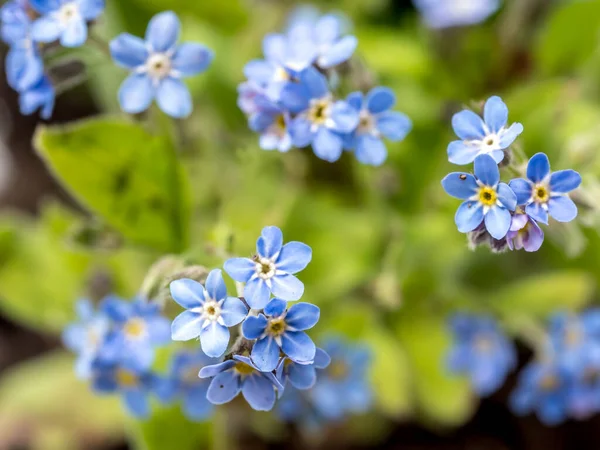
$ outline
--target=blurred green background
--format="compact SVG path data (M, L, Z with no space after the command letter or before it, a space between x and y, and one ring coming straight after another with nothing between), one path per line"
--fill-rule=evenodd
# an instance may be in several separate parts
M151 265L166 254L179 254L186 263L222 267L223 251L249 256L262 226L280 225L287 240L306 241L313 249L313 261L301 275L306 287L305 299L322 307L322 318L313 334L316 338L335 332L368 342L375 354L371 375L376 399L373 412L325 433L314 445L407 448L414 433L425 433L433 448L458 448L472 436L494 435L492 448L544 448L539 424L518 422L504 409L481 409L466 380L448 375L443 362L451 342L445 322L457 310L494 313L508 332L527 348L533 334L552 311L581 309L594 301L600 274L600 248L598 207L600 158L600 1L506 0L500 12L479 26L441 31L426 30L408 1L380 0L344 0L313 2L324 12L341 11L351 19L360 43L348 76L352 87L390 86L398 96L397 108L413 119L414 129L403 143L388 144L389 160L380 168L363 167L349 154L333 165L316 159L308 149L284 154L261 151L235 101L245 62L261 56L262 36L282 28L294 1L238 0L211 2L180 0L112 0L94 32L105 42L124 30L140 36L154 13L171 8L183 21L183 39L204 42L217 54L210 71L190 81L195 101L194 116L176 126L158 114L141 121L128 120L119 112L115 94L125 74L91 44L71 54L87 64L87 82L58 98L57 121L63 122L96 116L87 122L62 128L52 124L37 128L38 154L68 192L53 187L28 145L35 122L17 115L12 94L3 86L4 113L12 124L3 129L3 140L14 164L0 196L0 350L11 356L0 358L0 448L40 449L119 448L127 434L136 448L206 448L219 443L212 437L215 424L191 425L173 411L157 408L154 418L141 426L124 417L117 400L94 397L72 372L72 358L57 346L63 325L74 319L73 302L83 295L99 297L109 291L132 297L139 289ZM494 254L484 247L472 252L452 221L458 202L444 194L439 180L454 168L447 162L446 147L453 136L449 118L464 105L475 106L492 94L500 95L509 107L509 120L523 123L525 130L517 144L528 157L540 151L547 153L555 169L573 168L583 173L583 188L576 194L581 216L569 225L551 223L541 252ZM268 415L244 411L243 427L231 411L225 421L243 449L283 445L299 448L294 433ZM504 405L506 391L490 400ZM565 448L577 448L565 437ZM538 430L536 441L528 430Z

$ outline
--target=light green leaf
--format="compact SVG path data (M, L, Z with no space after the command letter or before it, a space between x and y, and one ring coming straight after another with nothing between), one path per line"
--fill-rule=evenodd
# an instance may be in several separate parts
M84 121L65 127L40 127L36 133L35 144L40 155L54 174L72 194L80 202L133 242L164 251L179 252L186 248L188 237L189 200L187 193L187 181L175 154L172 143L164 137L151 134L138 124L112 119L102 118Z

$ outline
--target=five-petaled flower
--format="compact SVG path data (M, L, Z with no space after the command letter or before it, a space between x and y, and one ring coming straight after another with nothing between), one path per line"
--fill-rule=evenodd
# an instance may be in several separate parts
M521 212L516 212L512 218L510 229L506 237L506 239L508 246L511 250L518 250L523 249L528 252L534 252L540 249L544 239L544 233L535 220L525 213Z
M455 221L459 231L465 233L475 230L484 221L487 230L494 239L503 239L507 234L511 225L511 215L510 211L514 211L517 205L517 197L508 185L500 182L500 176L498 167L492 157L488 155L480 155L475 159L474 166L475 176L467 173L451 173L442 180L442 185L448 194L465 201L458 209L455 217Z
M574 202L569 198L568 193L578 188L581 183L581 176L575 170L563 170L552 173L550 169L550 164L547 156L543 153L538 153L530 159L527 168L527 179L515 179L508 183L517 196L517 204L525 207L526 213L532 218L541 223L548 224L548 215L560 222L569 222L577 216L577 208Z
M172 339L178 341L183 341L200 337L201 347L205 354L211 357L220 357L225 353L230 339L230 333L228 328L239 324L247 315L248 309L239 298L227 296L227 290L223 279L221 270L215 269L209 273L204 287L199 283L190 279L181 279L171 282L170 287L171 295L176 302L187 309L173 320L171 329Z

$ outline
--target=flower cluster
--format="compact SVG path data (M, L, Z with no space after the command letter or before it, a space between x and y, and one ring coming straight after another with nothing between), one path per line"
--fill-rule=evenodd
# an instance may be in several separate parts
M412 128L411 120L402 113L391 111L396 101L395 96L391 90L383 87L375 88L365 96L359 92L352 93L343 101L334 95L328 75L332 78L337 77L335 68L350 59L357 46L357 40L354 36L342 34L342 20L332 15L326 15L314 20L298 20L293 22L285 34L268 34L263 41L264 59L251 61L245 66L244 73L247 78L238 88L239 96L238 105L248 117L249 127L260 135L260 147L265 150L289 151L292 147L303 148L311 146L316 156L330 162L338 161L344 150L352 151L361 163L380 166L388 156L382 137L393 141L401 141Z
M448 194L464 201L456 213L455 220L459 232L470 233L470 240L475 245L486 243L496 250L501 250L507 247L513 250L525 249L530 252L537 251L542 245L544 234L538 223L548 224L549 215L559 222L569 222L577 216L577 207L567 195L581 184L581 176L573 170L564 170L551 173L548 157L541 152L531 157L526 170L527 179L521 178L513 179L508 185L500 182L499 164L510 160L510 146L524 129L518 122L508 127L508 109L499 97L493 96L485 102L483 119L471 111L465 110L455 114L452 121L454 130L460 139L449 144L448 149L449 161L456 164L474 163L474 175L462 172L451 173L442 180L443 187Z

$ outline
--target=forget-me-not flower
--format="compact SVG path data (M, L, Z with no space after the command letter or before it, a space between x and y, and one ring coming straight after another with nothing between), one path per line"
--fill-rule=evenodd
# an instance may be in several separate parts
M213 52L201 44L191 43L177 44L181 27L179 18L171 11L158 14L151 19L146 32L145 40L126 33L121 34L110 43L110 48L113 59L117 64L133 72L123 83L119 92L119 101L123 111L134 114L146 111L155 98L160 108L167 114L176 118L183 118L190 115L193 107L190 93L182 78L193 76L205 71L213 60Z
M569 222L577 216L577 208L574 202L569 198L568 193L578 188L582 181L579 173L573 170L563 170L552 173L550 169L550 164L547 156L543 153L538 153L530 159L527 168L527 179L515 179L508 183L517 196L518 205L525 206L526 213L538 222L548 224L548 215L560 222Z
M234 355L232 359L219 364L204 367L200 371L200 378L212 378L207 394L207 399L212 403L218 405L227 403L234 399L240 392L252 408L259 411L268 411L272 409L276 400L276 389L281 393L284 388L272 372L261 372L247 356Z
M171 329L172 339L178 341L184 341L200 337L202 350L210 357L220 357L226 352L230 337L229 327L239 324L248 315L248 309L238 297L228 297L226 287L221 270L215 269L209 273L204 287L199 283L190 279L181 279L171 282L170 287L172 298L186 310L174 319Z
M286 301L296 301L302 297L304 290L304 284L294 276L308 265L312 257L312 248L300 242L289 242L283 246L283 235L280 229L274 226L270 226L263 229L256 245L257 254L251 258L232 258L225 262L224 269L235 281L246 283L244 290L244 297L249 306L253 309L262 309L268 304L271 294Z
M455 219L459 232L465 233L475 230L483 221L489 234L496 239L501 239L506 236L510 228L512 220L510 211L514 211L517 205L517 197L510 187L504 183L500 183L500 176L498 166L491 156L485 154L477 157L474 163L474 170L475 176L467 173L451 173L442 180L442 184L447 193L455 197L466 201L458 208Z
M60 40L61 45L65 47L78 47L84 44L88 36L87 22L94 20L101 14L105 7L104 0L30 0L31 7L41 15L33 24L31 33L34 40L38 42L48 43Z
M51 117L55 103L55 90L50 80L47 76L43 76L37 83L20 92L19 95L19 105L21 113L25 115L30 115L39 110L40 110L40 116L44 119L48 119Z
M277 370L277 376L283 386L289 382L293 388L300 390L307 390L313 387L317 381L317 369L321 370L327 368L331 362L330 356L322 348L316 348L313 364L300 364L287 357L283 357Z
M512 218L510 229L506 237L506 239L508 246L511 250L519 250L523 249L528 252L534 252L539 250L544 240L544 233L535 220L525 213L520 212L516 212Z
M519 123L514 123L508 127L508 109L500 97L492 96L485 102L483 119L471 110L464 110L454 115L452 119L453 128L460 140L451 142L447 149L449 160L453 164L464 165L473 162L478 155L488 154L499 164L504 158L504 152L523 131L523 126Z
M397 142L403 140L412 128L412 122L407 116L399 112L389 110L396 104L396 97L390 89L382 87L372 89L365 97L360 91L350 94L347 98L347 102L357 113L359 117L359 122L355 131L349 135L347 147L354 150L357 160L362 163L377 166L383 164L387 157L387 150L382 138L386 138L393 142Z
M292 147L292 139L289 133L289 126L291 119L290 114L274 103L263 97L256 97L255 100L259 105L254 113L249 118L249 126L251 130L260 133L259 145L264 150L277 150L281 152L288 152Z
M501 4L500 0L412 0L415 6L421 14L425 22L429 27L438 29L458 26L471 25L481 23L493 14L499 9Z
M242 331L245 339L256 340L250 357L258 369L264 372L275 370L279 363L281 351L295 362L307 364L311 364L315 357L316 347L312 340L304 331L310 329L318 322L320 314L319 308L309 303L297 303L288 310L286 301L275 298L264 308L264 314L247 317L242 326Z

